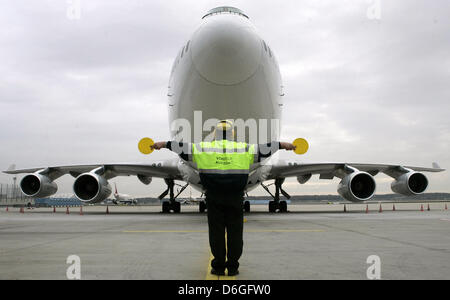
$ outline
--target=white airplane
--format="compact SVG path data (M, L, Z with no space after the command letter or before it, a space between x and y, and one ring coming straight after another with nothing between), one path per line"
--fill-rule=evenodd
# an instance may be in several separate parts
M175 60L170 76L168 94L169 119L171 124L181 119L188 120L191 125L197 122L199 111L203 119L280 120L283 107L283 86L277 61L272 50L259 35L246 14L237 8L229 7L218 7L208 12L202 19L202 23L189 40L185 42ZM289 199L289 195L281 188L286 177L296 177L300 184L304 184L314 175L319 175L320 179L332 179L336 177L342 179L338 186L338 193L347 200L358 202L369 200L374 194L376 186L374 176L381 172L393 178L392 190L403 195L415 195L423 193L428 185L428 179L422 172L444 172L435 162L431 168L395 165L342 162L320 163L289 163L270 158L261 163L254 163L251 169L246 190L249 191L260 185L274 198L269 203L269 212L287 211L287 202L280 199L280 193ZM136 176L144 184L148 185L154 177L164 179L168 189L161 194L160 199L169 195L169 201L162 201L163 212L180 212L180 202L176 201L177 196L189 185L198 190L203 191L196 166L177 157L173 159L145 164L107 164L59 166L4 171L9 174L29 173L20 182L21 191L27 196L42 197L54 194L57 190L56 179L65 174L69 174L76 178L72 187L77 198L86 203L96 203L105 200L111 193L111 188L107 181L117 176ZM276 142L280 135L280 127L270 125L266 128L257 128L268 133ZM186 182L179 193L174 192L175 180ZM205 131L199 136L195 136L196 132L192 132L196 143L211 132ZM265 182L274 180L275 193L271 193ZM171 129L172 140L179 137L180 132L176 127ZM250 211L250 203L245 201L245 210Z
M135 198L134 200L132 196L126 194L122 194L118 193L118 191L116 183L114 183L115 189L113 196L114 196L114 200L112 200L113 203L117 205L118 204L133 205L137 204L137 200Z

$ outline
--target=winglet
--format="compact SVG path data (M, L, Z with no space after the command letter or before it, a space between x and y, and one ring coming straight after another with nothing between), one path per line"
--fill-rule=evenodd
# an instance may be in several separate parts
M437 162L433 162L432 165L433 168L437 169L441 169L441 168Z
M16 165L15 164L11 164L6 171L14 171L16 169Z

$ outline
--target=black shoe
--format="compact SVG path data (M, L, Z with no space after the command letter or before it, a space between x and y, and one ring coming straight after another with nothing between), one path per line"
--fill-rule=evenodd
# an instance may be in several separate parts
M221 276L225 275L225 271L223 270L219 270L212 268L211 270L211 274L219 276Z
M239 274L239 273L238 269L230 270L229 268L228 272L228 276L235 276Z

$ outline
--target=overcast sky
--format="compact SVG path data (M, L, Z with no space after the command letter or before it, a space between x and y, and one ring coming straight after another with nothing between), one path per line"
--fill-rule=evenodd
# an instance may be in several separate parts
M450 0L405 0L301 1L205 1L110 1L55 1L1 1L0 9L0 169L5 171L12 162L19 168L86 163L117 162L147 162L176 156L166 150L144 156L138 152L137 143L141 137L149 136L156 140L167 140L169 136L166 98L170 69L177 53L200 23L202 17L209 9L223 5L236 6L245 12L275 53L280 66L286 92L284 109L282 136L287 142L302 136L310 142L310 151L302 157L289 153L283 154L284 158L306 162L336 161L373 162L428 166L435 160L444 168L450 167ZM315 178L305 185L298 184L294 178L286 182L286 190L293 194L335 194L338 180L320 181ZM162 180L155 179L149 187L140 184L136 178L113 178L122 193L157 196L164 188ZM450 192L450 172L429 175L429 192ZM377 193L389 193L391 179L378 174ZM59 181L60 192L71 192L72 178L64 175ZM11 183L12 177L0 174L0 182ZM265 194L261 188L252 194Z

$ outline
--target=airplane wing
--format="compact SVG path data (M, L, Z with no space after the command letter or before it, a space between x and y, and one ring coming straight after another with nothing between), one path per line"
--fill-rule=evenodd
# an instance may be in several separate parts
M275 179L276 195L282 194L288 198L291 197L281 188L285 178L292 177L297 177L297 181L301 184L305 184L312 176L318 174L320 179L333 179L335 176L341 179L337 189L338 193L345 199L353 202L357 202L369 200L374 195L376 187L376 183L373 177L381 172L393 178L391 188L393 192L407 196L411 196L420 194L424 192L428 186L428 178L421 172L441 172L445 170L441 168L435 162L431 168L410 166L405 166L390 164L341 163L295 163L281 164L273 164L266 173L265 180ZM261 183L264 189L270 193L267 187Z
M111 188L108 183L108 180L117 176L126 176L135 175L143 183L147 185L151 182L153 177L162 178L168 183L169 189L173 191L174 180L183 180L178 164L179 160L175 159L166 161L156 162L149 164L99 164L60 166L15 170L13 166L3 172L9 174L15 174L28 173L21 181L20 186L22 191L26 196L35 197L45 197L50 196L56 193L58 188L54 181L65 174L69 174L76 178L73 186L75 195L82 201L89 203L97 203L106 199L111 193ZM168 193L164 192L164 196Z
M432 168L409 166L405 166L389 164L377 164L355 163L287 163L289 164L273 165L270 173L267 179L271 179L293 177L306 176L318 174L320 175L320 179L332 179L335 177L340 177L344 174L352 173L352 167L360 171L366 172L374 176L381 172L392 177L397 177L412 170L418 172L441 172L446 170L441 168L434 162Z
M46 167L23 169L18 170L11 168L3 172L7 174L12 174L33 173L37 172L48 177L52 180L54 180L65 174L69 174L76 177L84 173L96 170L96 174L100 169L102 174L107 180L117 176L126 176L135 175L142 178L147 177L167 178L179 180L183 179L176 163L172 161L163 161L149 164L130 164L126 163L120 164L96 164L76 165L62 166Z

